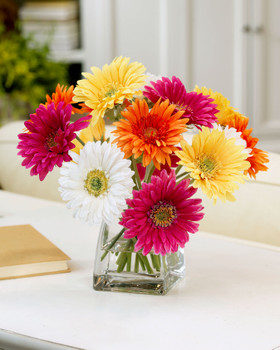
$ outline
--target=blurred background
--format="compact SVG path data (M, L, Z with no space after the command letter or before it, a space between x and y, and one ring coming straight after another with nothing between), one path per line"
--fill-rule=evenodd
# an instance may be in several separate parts
M206 86L225 95L238 110L250 118L251 125L254 129L254 135L260 138L260 147L269 151L280 152L280 119L278 103L280 74L280 0L103 0L0 0L1 41L0 46L0 112L2 125L11 119L22 118L28 119L29 112L33 112L39 103L45 100L45 94L54 91L57 82L74 84L80 77L82 71L89 71L91 66L100 66L110 62L117 55L129 56L133 60L141 61L151 74L167 76L178 75L185 84L188 90L192 90L195 85Z

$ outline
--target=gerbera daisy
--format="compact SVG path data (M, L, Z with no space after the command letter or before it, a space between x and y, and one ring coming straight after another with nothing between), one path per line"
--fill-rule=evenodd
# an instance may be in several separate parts
M201 220L204 215L201 211L203 208L201 204L201 199L190 199L197 190L189 186L189 180L184 180L176 185L176 177L173 169L168 177L166 170L163 170L159 176L152 176L151 182L147 184L143 184L143 189L137 191L133 191L133 199L127 199L127 203L130 208L123 212L120 224L127 228L124 234L124 238L130 238L137 237L137 241L134 249L138 251L143 248L143 255L147 255L153 248L155 254L160 254L173 253L177 251L179 246L183 248L189 239L189 233L193 233L197 232L199 224L195 222Z
M123 103L125 99L130 100L132 99L134 95L141 94L143 93L141 91L137 91L145 82L145 75L142 75L146 69L141 63L135 62L129 64L129 58L125 57L116 57L110 65L104 65L101 71L98 67L91 67L93 74L87 73L82 73L86 79L79 80L75 89L74 90L74 96L73 100L76 102L84 102L86 106L91 109L92 121L93 126L97 122L99 118L103 118L106 111L114 108L115 106Z
M218 92L213 92L212 89L208 89L205 87L199 88L197 85L194 90L194 91L198 93L202 93L204 96L209 97L215 101L213 102L217 105L216 107L218 111L216 115L219 124L224 125L225 125L225 121L226 121L232 118L232 114L235 112L234 108L230 106L230 101L220 93Z
M184 85L179 78L173 76L171 80L165 77L155 82L151 82L152 87L150 86L145 86L144 96L155 103L160 98L164 100L168 99L171 103L176 105L176 111L184 111L183 117L187 118L189 119L188 124L195 124L200 130L200 126L203 125L211 128L213 123L217 120L215 115L218 111L215 104L212 104L213 100L201 93L193 92L187 92Z
M75 132L81 130L89 125L88 116L81 118L70 125L72 106L68 104L64 109L62 101L55 109L54 102L46 107L44 105L40 105L35 114L30 115L31 120L25 122L25 126L28 132L22 133L18 135L20 141L17 148L21 150L17 153L26 159L21 164L27 168L33 167L31 169L31 175L39 175L41 181L45 178L48 172L52 171L55 165L61 168L63 161L68 162L72 159L68 152L76 146L72 142L76 136Z
M132 179L133 172L130 168L130 161L123 158L123 154L115 145L111 145L106 142L99 142L88 142L81 151L80 155L70 152L74 162L66 163L61 170L61 176L59 180L61 196L63 200L68 201L67 208L74 208L74 217L92 224L100 224L103 219L108 224L112 223L114 219L119 217L121 213L126 207L126 199L130 197L134 183Z
M170 105L168 100L161 103L158 101L150 111L146 101L137 99L127 110L122 112L123 119L113 124L117 128L112 132L118 137L114 140L124 153L126 158L128 158L133 155L135 159L143 155L143 166L146 167L152 161L157 169L160 169L160 164L166 164L171 165L170 154L176 150L176 146L182 138L181 134L186 130L186 124L189 119L181 118L183 111L174 113L176 106Z
M105 123L104 119L99 119L99 120L95 126L90 125L79 133L79 137L85 145L87 142L98 141L102 139L102 136L104 140L105 138ZM80 151L83 147L82 143L76 139L72 141L76 146L72 151L77 153L79 155Z
M57 84L55 92L51 94L53 95L50 97L47 93L46 98L47 102L44 104L46 107L52 103L54 103L55 107L61 102L63 102L63 108L65 108L68 104L72 104L76 103L73 100L74 95L73 91L75 86L71 85L67 90L67 87L63 85ZM72 107L72 113L83 113L86 112L82 109L77 109L79 108Z
M239 187L236 182L244 183L244 177L243 172L250 167L250 163L245 160L249 154L243 153L244 145L235 145L235 138L227 139L224 132L217 129L211 130L203 127L199 134L194 135L191 146L185 141L181 142L182 151L175 152L181 159L179 164L184 165L186 170L194 180L193 185L196 188L200 187L207 196L214 199L214 203L218 197L223 201L230 200L235 200L232 192Z
M250 177L256 178L256 174L260 171L267 171L268 167L263 163L268 163L269 161L267 153L255 147L258 142L258 138L251 137L252 129L253 128L247 129L249 119L239 114L235 114L233 118L227 121L227 125L231 128L235 128L241 135L242 139L246 142L246 146L249 151L249 155L247 159L250 163L250 168L243 173L251 175Z

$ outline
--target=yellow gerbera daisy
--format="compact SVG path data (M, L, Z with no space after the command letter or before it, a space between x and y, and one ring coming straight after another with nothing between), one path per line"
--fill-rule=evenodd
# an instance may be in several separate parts
M97 141L101 140L102 137L105 138L105 124L104 119L100 118L99 119L98 121L94 126L90 125L79 133L79 137L83 142L85 144L88 142ZM83 147L82 143L76 139L75 139L71 142L74 143L76 147L71 150L80 155L80 151Z
M216 108L220 111L215 115L218 119L218 123L222 125L226 125L228 120L230 120L234 117L234 113L237 113L234 108L230 106L230 101L220 93L218 92L213 92L212 89L208 89L205 87L199 88L196 84L194 91L201 93L206 96L210 96L210 98L214 99L214 103L218 105L217 106Z
M239 187L236 182L243 183L245 177L242 173L250 167L250 163L244 159L249 155L242 152L245 147L236 145L234 138L227 139L224 132L217 129L209 130L211 129L203 127L199 134L194 135L191 147L185 140L181 141L182 151L175 151L176 155L182 160L178 164L184 165L186 170L194 181L193 187L198 188L200 187L207 196L214 199L214 203L218 197L223 201L229 200L234 201L235 199L232 192Z
M107 110L113 109L115 105L118 105L123 103L125 99L130 100L136 95L142 95L142 91L136 91L145 84L146 75L142 75L146 69L141 63L135 62L129 63L129 58L120 56L114 59L111 64L103 66L102 70L96 67L91 67L93 74L87 73L83 73L83 75L86 79L79 80L75 89L73 100L76 102L83 102L91 110L91 114L93 117L91 122L93 126L97 122L99 118L103 118L104 114Z

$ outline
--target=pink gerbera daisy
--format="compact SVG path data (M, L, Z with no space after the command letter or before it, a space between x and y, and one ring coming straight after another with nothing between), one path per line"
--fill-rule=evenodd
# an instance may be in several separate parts
M168 177L166 170L163 170L159 176L152 176L151 181L149 184L143 183L143 189L138 191L133 191L133 199L127 199L127 203L130 208L126 210L122 213L122 219L120 223L127 229L124 234L124 238L129 239L137 236L137 242L135 245L135 252L143 248L143 255L147 255L153 248L155 254L160 254L173 253L177 251L179 246L183 248L189 239L189 233L193 233L197 232L199 224L194 222L202 219L204 215L201 211L203 208L201 204L201 199L189 199L197 191L193 187L189 187L189 180L184 180L176 185L176 177L173 169Z
M177 110L184 111L183 117L187 118L189 119L188 124L194 124L200 129L201 125L212 128L217 119L215 115L219 111L216 109L217 105L211 102L215 101L208 96L204 96L202 93L192 92L187 92L184 85L179 78L173 76L171 81L169 78L164 77L160 80L151 83L153 87L149 86L145 86L143 92L144 96L154 103L160 98L164 101L167 99L173 104L177 105Z
M72 108L70 104L63 108L63 102L60 102L57 107L52 103L46 107L44 105L40 105L35 114L30 115L30 120L25 122L25 126L28 131L18 135L20 141L17 148L21 150L17 154L25 158L21 164L27 168L32 167L30 174L33 175L39 175L41 182L45 178L48 172L52 171L55 165L61 167L63 162L71 161L72 159L67 152L76 146L71 142L76 136L75 132L81 130L89 125L89 117L87 116L81 118L75 122L70 124Z

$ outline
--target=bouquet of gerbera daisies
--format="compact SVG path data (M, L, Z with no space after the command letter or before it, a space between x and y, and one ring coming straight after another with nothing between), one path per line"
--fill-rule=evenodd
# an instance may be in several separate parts
M25 158L22 165L31 169L31 175L39 175L40 181L56 166L61 167L60 185L59 190L68 207L73 209L75 217L93 224L104 222L109 225L117 219L122 228L104 249L102 260L120 237L127 241L130 251L141 253L142 268L150 270L144 257L151 253L153 268L159 268L157 256L176 252L188 242L190 233L196 233L203 215L202 200L194 195L199 187L212 200L234 201L233 193L238 187L238 183L243 183L247 175L254 177L260 171L267 170L268 154L255 147L259 139L251 137L252 129L247 129L248 119L230 106L230 102L220 94L204 87L188 91L178 77L167 78L144 75L145 67L137 62L129 63L129 58L117 57L111 64L103 66L102 70L92 66L92 74L84 73L85 79L78 81L76 87L65 88L58 85L55 93L47 97L47 102L41 105L25 124L27 131L19 135L19 154ZM119 258L119 272L130 269L131 262L124 252ZM112 119L114 129L108 139L105 135L105 118ZM71 113L84 113L89 114L70 124ZM188 133L191 128L197 131L190 142L184 141L184 133Z

